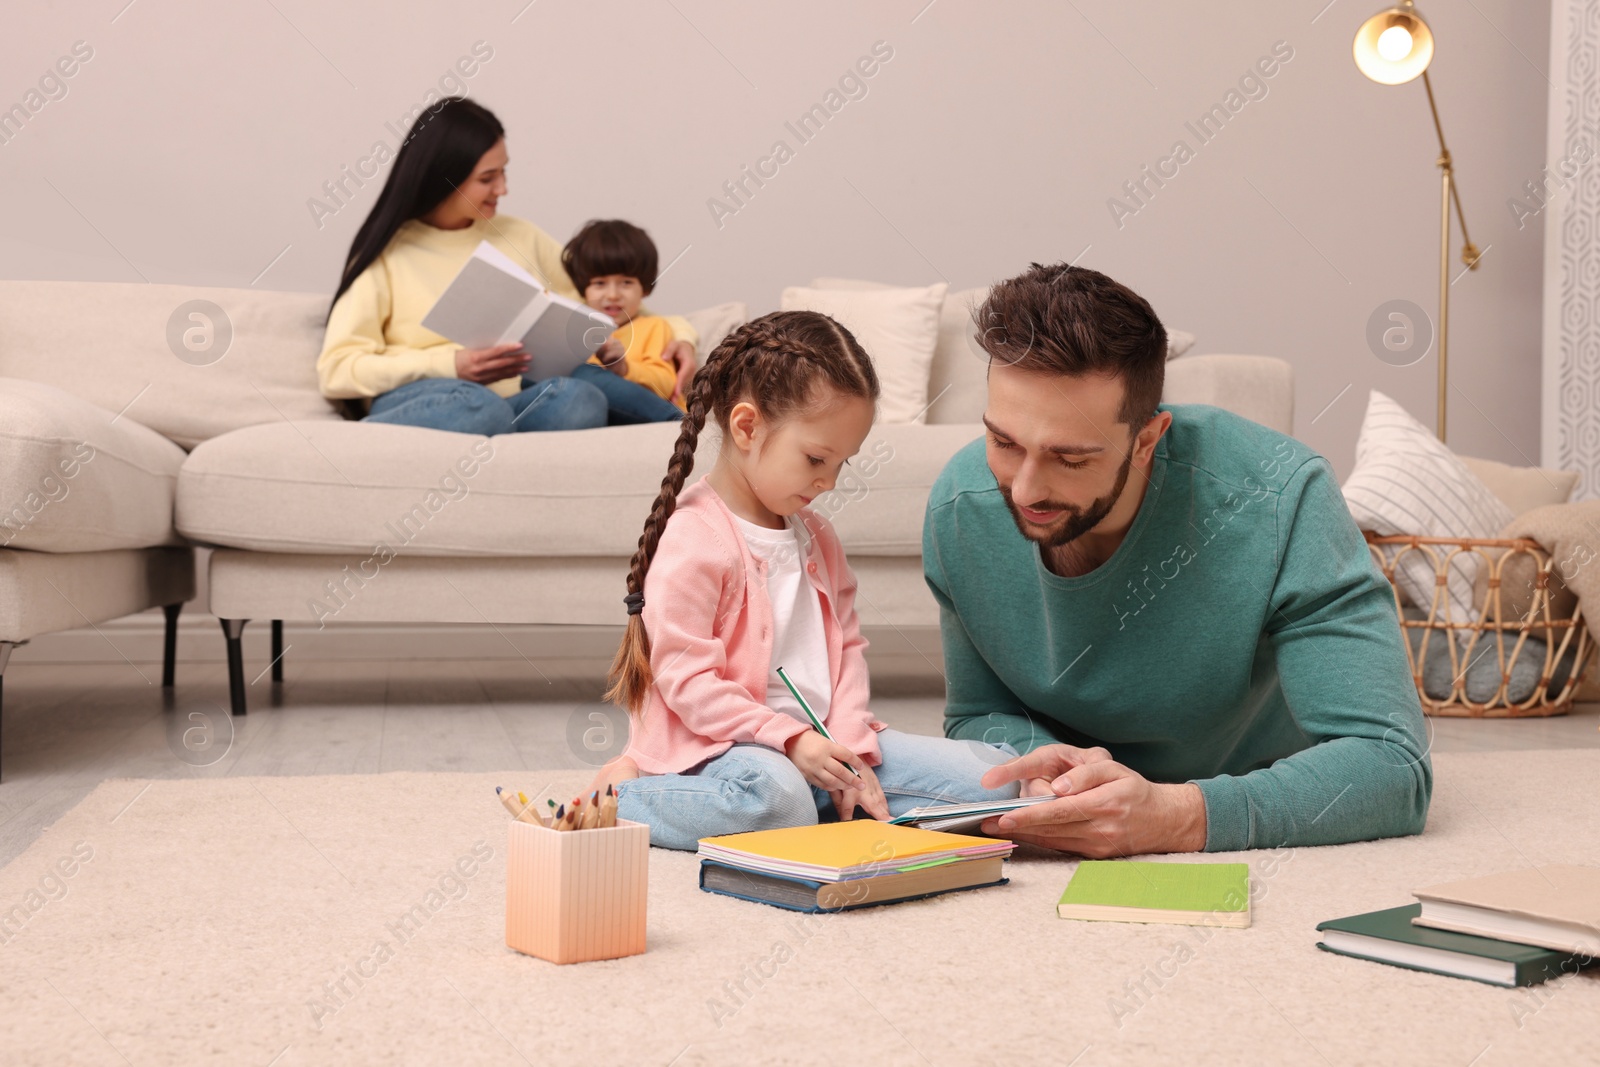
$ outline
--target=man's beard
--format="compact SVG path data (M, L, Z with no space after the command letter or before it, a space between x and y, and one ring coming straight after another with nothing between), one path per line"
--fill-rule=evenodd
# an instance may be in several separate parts
M1132 453L1131 448L1119 470L1112 490L1083 509L1071 505L1048 502L1043 506L1031 509L1038 511L1063 511L1068 516L1060 528L1039 534L1040 527L1024 518L1011 496L1009 487L1001 485L1000 490L1016 524L1023 536L1045 548L1056 548L1074 541L1103 521L1115 505L1126 485L1131 467Z

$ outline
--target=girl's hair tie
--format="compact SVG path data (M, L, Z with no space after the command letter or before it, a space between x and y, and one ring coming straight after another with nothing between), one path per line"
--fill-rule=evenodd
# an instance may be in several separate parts
M641 592L627 594L623 599L629 615L635 615L642 614L644 602L644 594Z

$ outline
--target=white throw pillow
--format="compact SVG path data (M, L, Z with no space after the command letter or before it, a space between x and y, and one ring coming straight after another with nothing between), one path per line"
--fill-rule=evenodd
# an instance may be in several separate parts
M1343 487L1346 502L1358 526L1382 536L1406 534L1433 537L1495 538L1514 517L1510 509L1431 432L1388 396L1372 390L1357 445L1355 469ZM1453 560L1445 589L1451 621L1464 622L1481 617L1474 604L1474 585L1482 560L1476 553L1461 553ZM1426 609L1433 601L1437 570L1423 552L1407 550L1396 570L1396 582L1411 603ZM1432 546L1437 555L1450 550L1449 546Z
M948 285L940 283L923 288L893 288L852 290L791 287L782 291L781 310L810 310L830 315L851 331L873 361L882 388L878 420L884 423L924 423L928 404L929 371L938 335L939 320Z

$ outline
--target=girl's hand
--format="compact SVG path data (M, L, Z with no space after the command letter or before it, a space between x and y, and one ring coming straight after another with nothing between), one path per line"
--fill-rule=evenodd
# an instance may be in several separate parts
M785 753L811 785L832 793L852 788L858 781L845 764L858 762L850 750L828 739L814 730L808 729L792 737L785 746Z
M531 364L531 356L522 347L521 342L511 341L477 349L459 349L455 357L456 376L460 379L486 385L496 381L522 374Z
M841 791L829 791L840 820L845 821L852 819L857 806L864 808L872 818L886 822L891 818L883 791L874 771L862 761L858 760L854 763L861 775L860 779L852 779L850 787Z

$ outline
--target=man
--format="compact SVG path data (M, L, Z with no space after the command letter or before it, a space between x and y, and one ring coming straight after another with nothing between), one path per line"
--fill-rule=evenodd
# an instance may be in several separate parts
M1102 274L1081 267L1037 265L994 288L978 314L978 341L990 358L985 437L957 452L932 489L924 526L924 575L940 605L947 678L946 734L953 737L1012 744L1022 756L985 773L985 787L1021 779L1024 794L1060 797L986 821L984 831L1088 856L1312 845L1417 833L1424 825L1432 784L1419 699L1410 676L1392 596L1348 512L1328 462L1292 438L1209 406L1162 406L1166 332L1146 300Z

